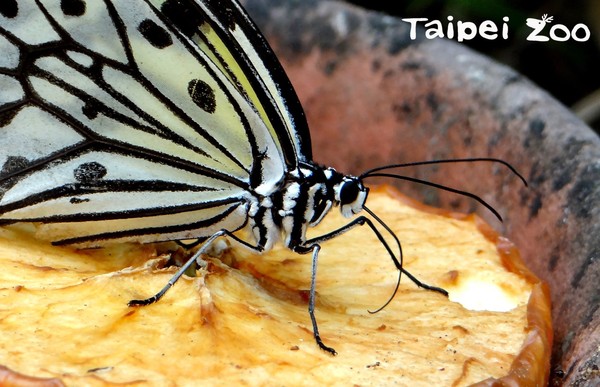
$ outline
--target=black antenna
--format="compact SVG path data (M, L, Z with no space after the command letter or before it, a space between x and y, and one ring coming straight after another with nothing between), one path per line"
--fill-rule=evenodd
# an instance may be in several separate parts
M485 201L480 197L472 193L465 191L456 189L435 183L420 179L401 175L386 173L372 173L364 177L384 177L395 178L401 180L405 180L417 183L434 187L443 190L461 195L472 198L477 201L485 207L491 212L502 222L504 220L501 216L490 204Z
M456 163L489 162L498 163L506 167L522 181L525 186L529 186L524 177L511 165L504 160L493 158L463 158L461 159L445 159L415 162L392 164L387 165L370 169L362 173L358 178L362 180L371 177L385 177L408 181L429 186L471 198L475 200L481 204L491 212L501 221L503 220L500 214L488 203L480 197L470 192L460 190L439 184L420 179L387 172L382 172L390 169L411 167L425 165ZM387 224L368 208L363 205L363 209L391 235L397 244L399 251L399 257L398 261L394 260L399 271L398 278L395 288L391 296L382 306L373 311L367 310L372 314L379 312L389 305L397 293L401 282L402 274L406 275L412 281L419 287L441 293L447 297L449 292L441 288L428 285L420 281L413 275L403 268L403 255L400 240Z
M397 267L399 271L398 278L394 291L387 301L380 307L373 311L368 310L369 313L374 314L382 310L389 305L397 293L400 285L402 273L404 274L415 283L418 287L437 292L442 294L448 297L448 292L441 288L434 286L428 285L420 281L403 267L403 254L400 240L387 224L372 211L367 207L363 205L363 210L369 214L372 218L382 226L395 241L399 249L399 253L398 262L401 266Z
M525 186L529 186L526 180L511 164L503 160L495 158L459 158L457 159L445 159L414 162L394 164L387 165L370 169L362 173L358 178L365 178L373 175L373 173L389 169L410 167L424 165L444 164L451 163L457 163L488 162L499 163L506 167L522 181Z

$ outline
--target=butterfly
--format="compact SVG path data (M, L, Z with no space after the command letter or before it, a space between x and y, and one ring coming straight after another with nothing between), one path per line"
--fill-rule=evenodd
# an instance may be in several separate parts
M353 177L313 162L310 135L302 107L287 76L263 36L236 0L97 0L5 0L0 4L0 134L0 225L24 222L40 223L38 235L57 245L92 247L118 242L151 242L194 239L203 244L160 292L145 300L131 300L129 306L155 303L200 256L220 237L259 253L267 251L279 240L295 253L312 255L312 270L309 309L315 340L322 350L337 353L321 339L314 313L316 268L321 243L358 226L367 225L381 242L400 273L408 276L419 286L448 295L444 289L422 283L403 268L399 238L365 205L369 191L363 180L377 176L404 178L388 171L394 168L438 162L387 165ZM347 218L353 218L344 227L308 240L306 230L318 224L334 206ZM245 227L251 233L248 241L233 233ZM501 160L485 158L458 161L494 161L511 167ZM475 198L493 211L489 205L473 194L452 190ZM388 243L383 233L393 236L394 246ZM369 216L353 216L364 210Z

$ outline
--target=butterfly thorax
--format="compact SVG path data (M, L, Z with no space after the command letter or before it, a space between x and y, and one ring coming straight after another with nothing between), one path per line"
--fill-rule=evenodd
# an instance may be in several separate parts
M278 239L283 236L284 244L293 250L300 246L304 246L307 239L306 234L308 227L317 226L333 206L340 206L341 213L346 217L350 217L361 211L367 196L368 190L357 177L344 175L329 167L324 167L311 163L302 163L299 167L287 173L282 187L274 192L269 197L264 197L251 205L249 213L250 224L254 238L261 249L269 250Z

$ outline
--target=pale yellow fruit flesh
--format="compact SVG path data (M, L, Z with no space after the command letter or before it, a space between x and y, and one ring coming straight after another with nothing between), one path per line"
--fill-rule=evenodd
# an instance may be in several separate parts
M0 365L0 381L23 383L49 378L46 383L74 385L207 385L360 385L463 386L479 382L490 386L499 380L527 385L543 385L547 379L552 338L548 291L522 264L514 247L475 217L436 211L414 204L387 187L370 192L369 207L391 227L402 242L405 269L427 284L443 287L451 293L449 299L438 293L419 289L406 276L392 302L378 314L367 313L383 305L392 294L397 278L397 270L374 234L365 225L323 244L318 266L316 315L324 342L339 352L334 357L316 347L307 310L307 301L311 272L311 255L298 255L280 246L260 257L242 249L227 248L219 258L207 258L208 268L198 271L196 278L184 277L156 304L138 308L126 307L129 299L149 297L160 289L177 269L173 267L158 269L169 257L155 254L155 246L124 245L100 250L80 251L49 246L15 230L0 230ZM330 214L311 235L318 235L348 222L338 214ZM386 238L395 252L392 238Z

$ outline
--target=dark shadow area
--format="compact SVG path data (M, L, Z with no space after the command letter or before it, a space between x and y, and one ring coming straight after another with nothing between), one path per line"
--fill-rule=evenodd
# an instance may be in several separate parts
M593 0L577 0L573 1L557 0L535 0L527 2L512 0L489 0L482 2L471 0L412 0L400 2L393 2L381 0L345 0L363 7L379 11L403 18L427 18L429 21L418 23L422 28L425 23L434 20L440 21L446 31L449 23L448 16L452 16L455 30L459 21L475 23L478 27L485 19L494 22L500 30L505 23L509 32L506 40L499 35L497 39L490 40L477 36L471 40L464 40L464 44L497 60L517 70L546 90L568 107L572 109L600 134L600 70L600 16L600 3ZM552 17L540 34L549 37L553 27L555 36L561 38L566 37L562 25L571 32L580 22L589 28L590 36L588 40L579 42L572 38L563 42L550 40L545 42L528 41L527 37L534 30L526 24L528 18L541 19L544 14ZM584 37L584 31L580 28L576 32L580 37ZM508 16L508 23L502 20Z

